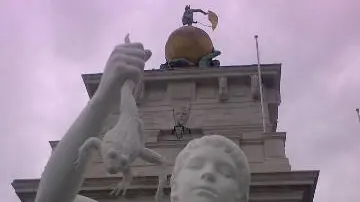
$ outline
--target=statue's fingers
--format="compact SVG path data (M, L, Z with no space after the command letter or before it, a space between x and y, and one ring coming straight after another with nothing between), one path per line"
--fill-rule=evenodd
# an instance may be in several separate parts
M143 60L146 56L146 52L145 51L140 49L132 48L125 47L121 45L120 45L116 47L111 56L111 57L115 57L122 54L128 55L139 58Z
M115 61L124 62L129 65L130 65L140 68L138 69L143 69L145 65L145 61L141 58L139 57L135 57L131 55L120 54L119 56L114 59Z
M129 35L131 34L127 34L124 39L124 43L117 46L117 47L120 46L125 47L136 48L144 50L144 48L143 44L139 43L131 43L130 41L130 37Z
M149 60L152 55L152 52L149 50L145 50L145 59L144 57L145 62Z
M142 43L134 42L136 43L127 43L121 44L116 46L115 48L119 47L128 48L137 49L144 50L144 47Z

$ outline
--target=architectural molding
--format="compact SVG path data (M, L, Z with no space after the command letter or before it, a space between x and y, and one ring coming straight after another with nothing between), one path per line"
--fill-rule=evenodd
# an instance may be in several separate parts
M158 132L153 132L157 134L157 141L153 142L145 142L145 146L149 148L160 148L164 147L175 148L184 147L191 139L199 137L206 135L216 134L217 133L212 133L202 129L191 129L193 133L188 136L184 136L184 139L177 141L175 137L173 141L163 137L172 135L170 129L167 130L158 130ZM235 139L242 144L260 143L264 143L265 140L270 139L279 139L285 142L286 140L286 132L271 132L265 133L259 132L243 133L239 133L237 128L233 129L238 133L231 135L223 135L230 139ZM53 150L60 141L49 141L51 147Z
M145 70L144 75L144 81L147 82L155 81L178 80L194 80L201 79L218 78L219 76L223 76L229 78L244 78L249 77L257 72L257 65L239 65L235 66L222 66L218 68L203 68L183 69L165 70L157 69L149 70ZM281 64L261 64L263 78L264 76L263 82L268 85L280 90ZM95 74L83 74L82 77L89 95L91 97L93 96L100 81L102 73Z

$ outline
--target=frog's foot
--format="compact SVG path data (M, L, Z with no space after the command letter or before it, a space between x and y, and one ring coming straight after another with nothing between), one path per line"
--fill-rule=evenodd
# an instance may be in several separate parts
M166 185L167 181L167 167L170 163L165 160L167 159L164 158L159 154L155 151L147 148L144 148L140 154L140 159L141 157L144 161L155 164L161 167L162 173L159 174L159 179L157 191L155 197L155 202L160 202L163 197L164 193L164 189Z
M125 196L128 188L130 184L131 183L125 182L127 181L123 181L119 183L118 183L116 187L110 192L110 195L117 196L119 196L122 192L122 196Z
M122 181L119 183L117 185L110 193L110 195L117 196L119 196L122 191L122 196L125 196L128 189L132 181L132 174L130 169L126 169L128 170L124 171L123 176L124 176Z
M155 197L155 202L161 202L163 198L164 194L164 192L162 191L157 190Z
M155 202L161 202L164 195L164 189L166 185L167 181L167 175L165 171L166 171L165 164L163 167L162 165L164 173L160 174L159 177L159 182L155 196Z

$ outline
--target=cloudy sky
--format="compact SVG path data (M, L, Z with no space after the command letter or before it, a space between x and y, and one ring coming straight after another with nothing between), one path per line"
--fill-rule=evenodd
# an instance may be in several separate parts
M20 202L10 184L13 179L24 178L38 178L50 154L49 140L59 140L84 106L88 99L81 77L82 73L100 73L113 46L122 41L126 33L130 31L132 40L143 42L145 46L153 51L153 55L146 68L158 68L160 63L164 62L164 45L170 32L181 25L181 17L184 5L190 4L194 7L215 11L219 16L219 26L215 33L204 27L210 34L217 49L224 52L220 59L224 65L245 64L256 64L256 55L253 35L260 35L261 59L263 63L282 62L282 103L280 107L279 131L287 131L287 140L286 151L294 170L321 169L315 200L317 202L360 201L360 124L357 120L355 108L360 106L360 0L304 0L300 1L278 0L248 0L198 1L138 0L129 1L109 0L31 0L0 0L0 68L1 72L0 89L1 98L0 113L0 134L1 138L0 157L0 202ZM198 21L205 23L207 19L201 15L195 15Z

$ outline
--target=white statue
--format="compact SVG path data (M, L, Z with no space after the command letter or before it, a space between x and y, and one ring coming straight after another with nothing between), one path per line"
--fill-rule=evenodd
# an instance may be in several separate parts
M171 180L171 202L243 202L247 202L249 197L250 175L250 171L246 156L236 144L223 136L215 135L211 135L190 141L186 147L180 152L176 159Z
M110 56L105 67L99 86L96 92L78 117L61 140L52 154L42 174L36 197L34 202L73 202L79 190L84 178L83 174L90 155L84 155L82 159L82 163L76 168L73 163L77 160L79 152L79 148L83 145L85 141L92 137L97 137L101 130L104 121L108 115L117 106L119 106L121 89L126 80L131 80L137 85L142 76L145 63L151 56L151 51L145 50L142 44L138 43L126 43L117 46ZM128 139L123 141L130 141Z
M127 35L124 44L117 46L109 57L98 88L96 92L87 105L59 143L52 154L42 174L35 202L92 202L96 201L83 196L77 195L84 179L83 175L91 154L85 150L89 147L101 148L103 158L109 173L123 172L125 178L113 192L117 195L122 188L124 193L131 180L131 173L128 167L137 156L149 162L164 165L164 160L154 151L144 148L144 140L141 131L141 125L133 95L133 90L142 77L145 62L150 58L151 52L145 49L141 43L130 43ZM249 166L245 155L237 145L225 137L213 135L192 140L178 156L175 163L171 186L172 190L171 197L171 202L190 202L194 201L217 202L247 202L250 180ZM96 138L100 133L104 122L107 117L119 103L121 108L119 121L114 128L107 133L102 141ZM160 197L164 180L160 179L156 200ZM184 112L177 122L186 123L188 118Z
M91 137L85 141L85 143L79 148L79 157L75 164L76 167L80 166L83 161L82 159L86 158L91 149L97 149L102 157L108 173L111 174L123 173L124 178L111 193L113 195L118 196L122 190L122 194L125 195L128 188L132 181L133 176L130 167L131 164L139 157L147 162L156 164L163 167L160 169L164 172L159 177L159 183L155 199L161 198L162 192L167 180L166 175L167 177L166 169L167 163L163 157L153 150L145 148L145 139L142 127L142 122L140 118L136 102L133 93L136 87L134 82L128 79L124 84L121 90L120 112L119 119L116 125L106 133L102 139L97 137Z

